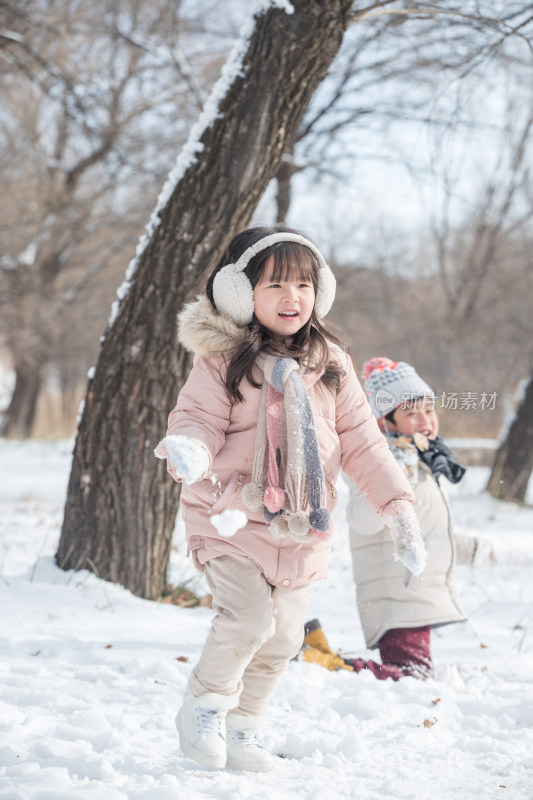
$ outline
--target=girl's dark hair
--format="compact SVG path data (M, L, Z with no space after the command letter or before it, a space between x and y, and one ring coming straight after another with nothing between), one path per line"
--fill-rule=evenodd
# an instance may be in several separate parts
M254 317L248 327L249 335L228 357L228 366L225 380L227 393L233 402L242 402L243 397L239 387L244 377L256 389L260 386L252 375L257 356L262 352L298 360L304 356L316 370L324 370L320 381L337 392L343 371L340 365L330 360L328 342L334 343L347 351L347 345L333 334L318 318L314 309L310 319L295 335L291 344L287 346L280 338L275 336ZM295 276L311 280L317 294L319 265L315 254L305 246L294 242L279 242L257 253L250 261L244 271L254 289L260 280L266 262L272 255L274 262L273 280L287 280ZM271 227L255 227L242 231L233 238L206 282L206 295L216 310L213 294L213 280L218 271L228 264L233 263L253 244L273 233L297 233L299 232L282 224Z
M389 421L394 424L395 424L395 414L396 408L392 410L392 411L385 415L385 419Z

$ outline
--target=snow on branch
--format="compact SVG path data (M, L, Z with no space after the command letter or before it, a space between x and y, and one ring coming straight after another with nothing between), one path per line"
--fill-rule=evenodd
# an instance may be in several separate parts
M288 0L257 0L253 5L251 14L242 25L239 36L222 69L221 76L214 86L197 121L191 129L188 139L178 156L174 167L169 174L156 203L155 208L146 227L146 233L141 236L137 246L135 255L128 265L124 281L117 291L117 299L112 305L107 331L111 328L115 321L121 304L131 287L140 260L161 220L160 215L186 171L196 160L203 147L201 139L205 131L211 126L218 116L220 103L226 96L230 87L236 78L242 74L242 63L255 27L255 20L266 13L271 8L279 8L289 14L294 13L294 8ZM101 337L102 342L106 337Z

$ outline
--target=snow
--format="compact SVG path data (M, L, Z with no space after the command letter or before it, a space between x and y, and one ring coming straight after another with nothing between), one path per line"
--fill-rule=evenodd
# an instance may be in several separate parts
M228 538L234 535L239 530L245 527L247 523L247 518L244 512L238 509L228 509L219 514L212 515L210 519L211 523L216 529L219 536Z
M445 439L447 446L452 449L457 448L463 449L470 448L493 450L497 450L500 444L500 439L487 438L449 437Z
M162 459L168 459L175 469L177 475L187 484L193 484L209 471L210 463L210 456L205 446L201 441L180 435L168 435L161 441L154 451L155 456Z
M426 681L378 682L370 673L330 672L317 665L291 662L272 699L264 741L280 757L272 773L256 774L203 768L181 755L174 720L186 682L208 630L212 611L206 607L185 608L142 600L88 572L62 572L54 563L70 466L72 440L54 443L0 441L0 670L0 799L5 800L148 800L262 798L390 800L456 800L462 798L529 800L533 793L533 580L533 509L499 502L482 494L488 470L471 467L462 483L448 488L458 531L483 534L493 542L497 564L456 570L456 582L470 621L432 631L436 678ZM318 617L332 647L352 655L367 656L355 606L347 532L344 517L347 489L341 480L329 579L313 585L308 618ZM169 575L171 583L194 582L200 594L208 590L185 556L182 524L177 523Z
M14 390L16 377L15 372L0 361L0 414L8 408Z

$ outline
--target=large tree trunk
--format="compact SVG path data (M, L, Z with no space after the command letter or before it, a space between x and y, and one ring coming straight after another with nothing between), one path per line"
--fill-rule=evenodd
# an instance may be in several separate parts
M286 152L278 167L276 174L277 187L276 202L277 210L276 217L276 221L281 223L286 221L290 206L292 197L292 189L291 182L292 176L300 169L293 163L293 147L290 152Z
M160 221L139 259L135 277L103 346L88 392L76 442L57 562L62 568L91 569L103 578L121 583L136 594L150 599L159 596L163 588L172 532L179 501L178 487L166 474L164 464L153 457L153 449L166 430L167 416L187 375L189 363L175 339L175 315L191 294L201 273L216 261L231 236L244 227L277 167L285 148L293 141L299 123L313 93L339 49L353 0L293 0L294 15L273 7L258 18L240 69L220 103L218 116L201 134L201 150L175 187L159 215Z
M487 487L487 491L496 498L511 501L524 502L529 481L533 468L533 376L529 382L520 405L506 438L499 447L492 472Z
M15 387L1 427L1 435L7 438L16 439L27 439L31 434L35 420L38 399L42 384L42 365L37 358L33 359L30 355L22 355L15 358L14 368L15 376Z

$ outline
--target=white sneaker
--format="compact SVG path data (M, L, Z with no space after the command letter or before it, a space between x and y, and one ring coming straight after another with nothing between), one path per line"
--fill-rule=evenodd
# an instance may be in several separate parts
M206 693L196 698L188 689L184 695L183 704L176 718L176 724L179 735L180 747L186 756L205 765L220 768L224 767L226 763L226 734L225 719L227 708L226 697L212 693Z
M230 712L226 721L226 728L227 766L233 769L260 772L270 771L274 765L274 759L272 755L257 739L253 730L254 722L259 719L255 717L245 717Z

